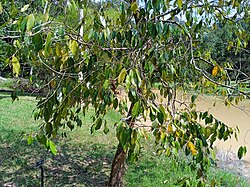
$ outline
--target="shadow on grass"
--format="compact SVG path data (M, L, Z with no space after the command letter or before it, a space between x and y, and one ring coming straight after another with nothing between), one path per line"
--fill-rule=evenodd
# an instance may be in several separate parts
M105 186L109 175L112 158L116 148L106 144L90 142L74 143L59 143L58 150L58 154L55 156L48 152L40 145L36 143L32 145L27 145L27 141L24 140L20 141L6 142L2 141L1 134L0 135L0 139L2 143L0 145L0 187L9 184L13 184L13 186L40 186L40 168L34 168L36 162L41 159L45 159L44 169L45 181L45 186L92 186L101 187Z
M10 94L6 94L4 91L4 93L0 91L1 96L0 94L0 101L2 99L11 98L11 95Z

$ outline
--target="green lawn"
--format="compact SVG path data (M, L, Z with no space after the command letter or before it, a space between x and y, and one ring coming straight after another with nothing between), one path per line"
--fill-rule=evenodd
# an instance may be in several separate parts
M0 89L12 90L13 89L13 85L14 85L16 81L13 79L7 78L9 79L4 80L6 81L0 80Z
M93 111L89 111L83 121L83 126L68 133L68 137L60 140L57 144L58 154L54 156L35 141L32 145L28 145L25 135L38 131L39 127L39 121L33 121L32 113L35 108L36 102L34 98L30 97L20 97L18 101L12 103L10 95L0 94L0 186L9 183L13 183L17 186L39 186L39 179L40 169L34 168L35 162L41 159L45 159L45 186L96 186L100 187L105 186L108 179L111 164L116 148L117 142L112 124L121 118L116 112L112 111L108 114L107 119L111 129L107 136L101 131L90 134L91 118ZM128 163L128 169L125 178L125 184L129 187L134 187L177 186L176 181L186 178L191 180L191 186L195 186L197 182L194 175L189 167L186 159L178 158L167 158L163 156L155 156L154 151L153 140L143 143L144 148L141 156L138 162L134 163ZM207 181L207 186L211 186L211 181L216 180L216 186L250 186L247 182L237 176L212 168Z

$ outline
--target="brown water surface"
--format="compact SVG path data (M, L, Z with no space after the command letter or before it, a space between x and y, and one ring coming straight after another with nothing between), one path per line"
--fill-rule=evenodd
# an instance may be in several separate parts
M242 101L236 106L231 106L229 107L224 105L224 100L220 98L212 96L208 96L202 95L197 98L196 107L198 111L208 111L216 118L223 122L230 127L234 127L238 126L240 130L240 134L238 134L238 141L233 137L226 141L215 141L215 145L220 151L223 150L232 152L236 154L240 146L246 146L248 150L246 156L243 158L250 161L250 100L246 99ZM188 104L190 102L191 94L180 92L177 94L177 98L181 103L183 102ZM158 95L157 103L166 103L166 99L161 96L159 90L152 91ZM120 96L121 98L125 98L126 94L121 91ZM182 108L185 106L181 105L181 106L177 105L177 108ZM148 121L149 125L152 123Z
M237 105L236 107L234 106L225 106L224 101L221 99L210 96L200 96L198 99L197 105L197 109L201 111L203 111L207 110L212 114L218 119L222 121L226 124L231 127L235 127L238 126L240 130L240 134L238 136L238 141L233 137L232 139L225 141L227 142L221 141L217 141L215 145L220 149L228 150L233 152L237 154L238 149L241 145L245 145L246 146L248 150L247 155L243 158L249 160L250 158L250 100L244 100ZM213 106L214 104L215 102L215 106Z

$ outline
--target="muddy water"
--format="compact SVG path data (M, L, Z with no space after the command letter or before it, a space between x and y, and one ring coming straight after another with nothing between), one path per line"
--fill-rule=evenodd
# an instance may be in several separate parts
M201 111L207 110L211 113L218 119L222 121L226 124L231 127L235 127L238 126L240 130L240 134L238 136L238 141L233 137L232 139L225 141L227 142L221 141L217 141L215 145L220 149L227 150L231 151L237 154L237 150L241 145L245 145L247 147L248 151L246 157L245 155L245 159L250 160L250 100L244 100L237 105L237 107L231 106L229 107L225 106L223 100L214 97L208 96L202 96L198 98L197 107L197 109ZM215 102L215 106L213 106L214 104Z
M247 147L248 151L244 159L250 161L250 100L244 100L239 103L236 107L232 106L225 106L223 99L211 96L199 96L196 101L197 109L199 111L209 111L216 118L220 120L230 127L234 127L238 126L240 130L240 134L238 134L238 141L233 137L226 141L217 141L214 145L220 150L229 151L234 153L237 155L238 148L243 145ZM190 102L191 94L177 93L177 100L182 102L189 103ZM152 91L158 95L157 103L166 103L166 99L163 98L158 90ZM124 98L127 96L122 90L120 96ZM177 106L177 108L182 108L185 106Z

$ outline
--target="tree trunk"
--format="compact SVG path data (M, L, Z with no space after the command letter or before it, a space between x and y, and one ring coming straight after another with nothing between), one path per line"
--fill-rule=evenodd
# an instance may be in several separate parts
M119 142L116 152L112 165L111 172L108 184L108 187L122 187L123 185L123 178L125 171L125 167L127 154L123 149L122 145ZM134 103L131 103L130 108L128 112L127 117L129 117L131 116L132 108L133 110ZM126 123L131 124L130 122L133 122L134 120L133 121L130 117Z
M125 171L126 151L125 153L123 149L123 148L120 143L117 148L117 149L112 165L110 177L108 185L110 187L122 187L123 185L123 178Z

